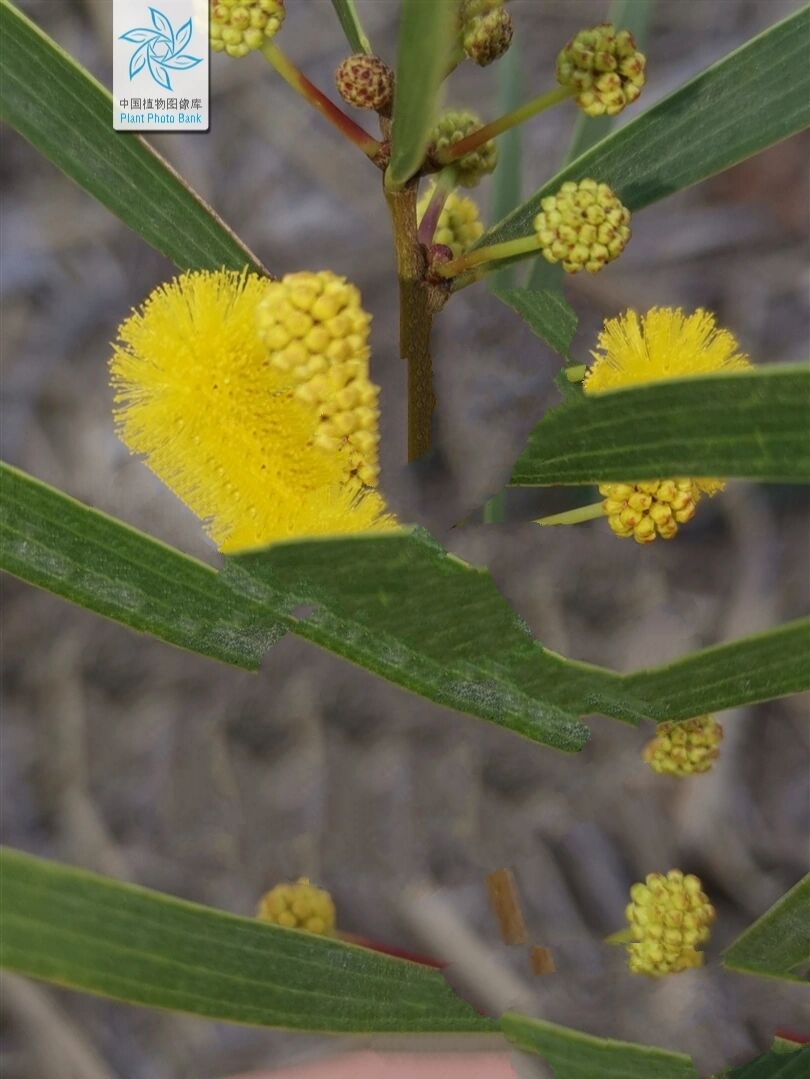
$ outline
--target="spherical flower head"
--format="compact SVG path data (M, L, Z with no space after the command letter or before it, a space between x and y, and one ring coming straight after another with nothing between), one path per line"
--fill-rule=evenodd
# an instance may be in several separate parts
M338 67L335 76L336 86L343 100L358 108L387 112L392 104L394 89L394 74L390 67L377 57L359 53L346 58Z
M479 208L474 199L451 192L445 202L438 220L433 243L447 246L451 250L453 257L457 257L471 248L483 234L484 228L480 218ZM435 187L432 183L420 197L417 204L417 219L421 221L430 203Z
M290 382L297 398L311 409L316 423L314 444L329 453L344 452L348 479L355 477L365 486L376 486L378 479L378 389L368 378L370 316L362 309L359 290L343 278L328 271L292 273L267 285L257 310L257 332L268 348L268 363Z
M480 119L475 113L468 111L451 110L442 115L431 133L430 141L436 151L442 151L456 144L482 126ZM497 150L494 140L489 140L480 147L467 153L454 163L459 184L465 187L475 187L483 176L494 171L497 164Z
M646 61L644 55L638 51L632 34L627 30L616 32L612 24L603 24L581 31L562 49L557 58L557 79L560 84L576 91L576 102L588 116L616 115L638 98L646 80Z
M679 525L686 523L694 516L700 492L695 482L688 479L682 480L647 481L634 484L610 483L599 485L599 493L603 496L602 509L613 532L623 538L633 538L640 544L652 543L659 536L664 539L673 539L677 533Z
M307 877L301 877L294 883L285 883L277 885L261 898L257 911L257 917L262 920L288 928L304 930L313 934L331 935L335 927L336 916L334 903L329 893L312 885Z
M578 182L566 181L557 193L541 199L541 211L535 218L533 224L542 254L551 263L561 262L565 271L574 274L584 270L594 274L620 255L630 238L630 213L608 185L591 179L584 179Z
M644 883L635 883L630 890L631 901L625 912L633 942L627 945L629 970L633 973L655 978L701 966L705 956L697 949L709 939L711 925L715 918L715 911L696 876L673 869L666 874L650 873Z
M253 51L258 50L278 32L285 18L284 0L212 0L210 10L210 39L212 50L225 53L233 57L242 57Z
M643 748L642 758L656 773L682 777L708 772L719 754L719 746L723 737L723 728L712 715L704 715L680 723L668 721L658 724L655 737Z
M143 306L122 324L110 363L118 434L132 452L143 456L150 469L205 522L206 529L223 552L261 546L277 540L397 527L377 492L364 492L350 476L349 452L343 448L328 454L314 445L319 422L310 403L298 398L294 376L269 362L267 345L257 332L258 309L270 282L255 274L219 271L186 273L155 290Z
M511 44L513 33L513 26L511 17L504 7L502 0L466 0L461 4L460 13L461 31L460 35L461 45L466 56L480 66L487 66L505 53Z
M733 334L717 327L713 314L700 308L687 316L681 308L654 308L642 316L631 310L606 321L598 339L598 349L592 352L594 360L583 381L584 393L593 394L649 382L721 372L727 373L750 369L750 359L740 351ZM604 499L603 508L612 529L619 536L632 537L642 544L652 542L656 537L671 538L677 533L677 526L691 519L702 495L713 496L726 487L722 480L709 477L699 477L641 483L604 484L598 488Z

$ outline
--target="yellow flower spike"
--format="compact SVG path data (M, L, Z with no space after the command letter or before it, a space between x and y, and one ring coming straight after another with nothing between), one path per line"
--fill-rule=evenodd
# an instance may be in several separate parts
M466 56L480 66L487 66L505 53L508 49L513 36L513 26L511 17L503 5L503 0L463 0L460 8L461 46Z
M658 724L655 737L642 749L642 758L657 773L683 777L708 772L719 754L719 746L723 738L723 728L712 715L705 715L680 723L668 721Z
M717 327L713 314L700 308L687 316L681 308L654 308L642 316L631 310L606 322L599 337L597 350L592 352L595 361L584 376L583 389L588 395L653 381L719 372L741 371L752 367L749 358L741 352L733 334ZM659 537L670 540L677 534L679 526L691 520L702 495L712 497L726 487L722 480L704 477L648 481L636 484L603 484L598 487L603 497L602 508L614 533L626 538L633 537L638 543L648 543ZM649 506L639 497L642 493L650 496Z
M551 263L561 262L565 271L574 274L584 270L594 274L620 255L630 238L630 214L608 185L588 178L578 182L566 181L555 195L545 197L541 202L541 211L534 219L533 226L542 255Z
M483 234L484 227L481 221L479 207L473 199L452 192L448 195L440 214L432 242L450 247L454 257L458 257L471 248ZM421 222L434 194L436 184L430 184L417 202L417 220Z
M709 939L711 925L715 918L715 911L702 889L700 879L673 868L666 875L650 873L644 882L634 884L630 890L631 901L625 912L629 928L613 937L627 939L628 963L631 972L654 978L701 966L704 958L698 947Z
M576 91L576 102L588 116L616 115L639 97L646 80L646 61L644 55L638 51L632 34L625 30L617 33L611 24L602 24L579 32L560 52L557 59L557 79L560 84Z
M257 909L257 917L261 920L286 927L304 930L314 934L330 935L334 932L336 920L335 906L329 893L312 885L307 877L301 877L294 883L279 884L262 896Z
M466 138L482 126L480 119L475 113L468 111L451 110L444 113L439 119L429 137L435 153L440 154ZM484 175L493 172L497 164L497 149L494 141L490 139L481 146L468 152L454 162L457 172L458 183L465 187L474 187Z
M290 375L296 398L313 409L316 423L314 446L330 454L343 447L347 479L359 478L367 486L376 486L379 476L377 460L378 432L376 407L369 414L368 405L376 405L377 388L368 378L368 337L370 317L362 308L359 290L343 278L328 271L292 273L267 285L257 311L258 334L268 345L270 366ZM374 443L364 440L365 450L360 450L352 435L358 429L374 432Z
M259 49L277 33L284 21L285 15L284 0L212 0L210 11L210 40L212 49L239 58Z
M329 455L313 445L318 423L317 407L297 398L295 376L270 362L266 345L257 332L257 311L270 282L258 275L228 271L186 273L155 290L143 306L122 324L110 363L118 435L133 453L143 456L148 466L205 524L206 529L223 552L259 546L281 539L397 527L379 494L360 491L356 478L359 470L342 443Z

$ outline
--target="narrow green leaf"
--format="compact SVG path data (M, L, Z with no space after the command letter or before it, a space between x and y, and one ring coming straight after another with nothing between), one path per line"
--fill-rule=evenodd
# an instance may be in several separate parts
M391 159L386 178L387 185L393 188L401 187L421 166L436 117L440 87L450 66L456 32L458 5L457 0L403 0L401 7L395 94L391 138Z
M592 177L609 184L631 211L637 211L684 188L689 187L804 129L810 122L810 64L806 63L810 29L810 8L804 7L739 48L572 162L513 213L486 232L476 246L481 247L530 235L542 198L556 191L563 181Z
M0 0L0 35L4 40L0 55L0 117L14 127L47 158L181 269L250 268L258 272L267 272L251 252L141 137L112 129L113 103L110 93L7 0Z
M723 964L729 970L808 983L807 969L810 964L810 874L807 874L725 950Z
M629 30L634 36L638 47L643 51L649 26L652 16L655 0L614 0L610 8L607 20L618 30ZM574 131L564 162L567 165L607 136L614 125L615 118L606 116L600 117L589 117L579 109Z
M517 461L509 482L514 485L588 484L611 481L627 482L676 476L736 477L777 482L810 482L810 365L769 365L741 372L653 382L599 394L571 396L548 412L530 434L527 446Z
M582 676L572 668L559 671L534 644L510 606L498 592L489 574L450 555L426 532L416 529L392 534L344 537L280 544L262 550L229 556L221 575L224 583L240 594L277 612L289 612L301 605L315 605L317 609L295 625L295 633L437 703L484 718L562 751L578 751L586 742L589 729L574 717L574 706L560 707L559 695L573 694L571 683ZM511 673L511 663L527 650L538 669L547 670L549 684L529 693ZM595 675L589 690L601 689L603 680Z
M746 1064L721 1070L717 1076L726 1079L805 1079L810 1071L810 1045L799 1047L794 1045L792 1049L786 1052L775 1047L769 1053L761 1055Z
M522 168L523 164L522 145L523 128L517 126L502 134L498 141L498 163L493 178L491 220L498 221L509 214L520 204L522 197ZM520 106L524 99L524 91L521 64L520 37L516 37L505 55L499 60L497 68L497 114L502 115L511 112ZM517 266L506 265L489 275L488 281L493 289L513 287L516 283Z
M165 641L215 659L256 671L263 653L286 632L286 624L221 587L215 570L79 502L7 465L0 463L0 568L28 582L136 630L149 633Z
M498 1024L480 1016L453 992L439 971L343 942L240 917L6 849L0 851L3 933L0 942L0 961L6 969L60 985L133 1003L250 1025L323 1032L495 1032Z
M798 693L810 689L810 619L800 619L766 632L702 650L665 665L630 673L622 679L622 690L644 700L655 701L661 717L678 720Z
M569 752L583 747L589 729L575 717L600 707L630 723L650 713L623 692L618 674L569 662L543 650L530 636L488 575L450 556L426 533L380 537L353 536L282 544L261 553L227 559L224 575L7 466L0 467L0 567L33 584L127 626L219 660L255 671L262 655L287 629L428 699L499 724ZM299 620L291 612L301 603L320 605L311 616ZM254 562L258 565L256 581L243 569Z
M698 1074L688 1056L658 1048L598 1037L507 1011L501 1018L501 1027L507 1039L520 1049L541 1055L553 1070L554 1079L698 1079Z
M361 24L354 0L331 0L345 35L354 52L372 55L373 51Z
M550 290L537 291L526 288L513 288L493 287L493 293L504 303L517 312L535 334L541 338L556 352L564 357L568 357L571 344L577 327L578 317L560 291Z

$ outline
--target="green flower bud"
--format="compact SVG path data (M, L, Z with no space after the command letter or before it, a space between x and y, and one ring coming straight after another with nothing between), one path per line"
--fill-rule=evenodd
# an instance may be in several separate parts
M588 116L616 115L639 97L646 80L646 58L637 49L633 35L625 30L617 33L612 25L606 23L579 32L558 54L556 69L558 82L577 91L576 101Z
M568 181L563 184L557 194L544 198L541 203L542 209L533 222L542 253L549 263L561 262L566 271L573 274L585 270L595 274L621 253L630 237L630 214L608 185L591 179L585 179L578 182Z
M453 146L483 126L475 112L452 110L443 114L432 131L430 141L436 151L441 151ZM459 184L465 187L474 187L484 175L493 172L497 164L497 149L493 140L489 140L481 146L463 155L455 164Z

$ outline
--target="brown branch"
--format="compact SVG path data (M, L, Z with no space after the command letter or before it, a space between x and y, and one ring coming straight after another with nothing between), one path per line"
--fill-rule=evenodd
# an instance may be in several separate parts
M403 189L386 193L393 224L400 297L400 354L408 363L408 460L413 461L430 449L431 414L435 406L432 366L429 347L433 316L444 303L445 294L425 282L426 264L425 250L418 241L416 212L417 182L413 179Z

